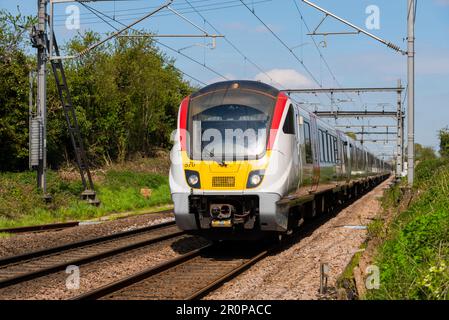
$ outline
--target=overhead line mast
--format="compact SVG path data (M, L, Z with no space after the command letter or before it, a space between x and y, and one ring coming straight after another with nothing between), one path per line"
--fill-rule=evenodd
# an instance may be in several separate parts
M409 187L413 185L414 181L414 175L415 163L414 165L415 150L414 127L415 123L414 114L415 92L415 29L416 7L417 0L407 0L407 7L408 11L407 18L407 51L402 50L400 47L369 32L326 10L308 0L302 0L303 2L325 14L325 18L329 16L354 29L359 33L361 33L385 45L389 48L404 55L407 55L407 62L408 94L407 99L408 131L408 158L407 162L408 166L407 170L408 182Z
M31 37L32 44L37 50L37 109L35 115L32 109L32 78L30 78L30 166L37 169L37 181L38 189L41 189L45 200L50 202L51 198L47 191L46 171L47 167L47 148L46 127L47 123L46 94L47 89L46 78L47 74L46 63L50 62L53 70L60 99L67 123L70 136L75 153L76 161L84 188L81 197L95 205L99 204L94 188L85 150L74 108L71 101L69 88L65 76L63 65L63 59L74 58L61 56L54 36L53 15L53 7L54 3L72 2L76 1L85 6L86 1L74 0L37 0L38 14L38 24L32 28ZM83 55L129 29L138 23L172 4L173 0L168 0L168 2L121 29L111 35L82 51L77 57ZM203 82L178 69L182 73L203 84ZM225 78L225 77L211 68L203 65L206 68ZM50 15L47 17L47 4L50 4ZM49 26L50 32L47 31L47 22ZM186 55L178 51L179 54Z

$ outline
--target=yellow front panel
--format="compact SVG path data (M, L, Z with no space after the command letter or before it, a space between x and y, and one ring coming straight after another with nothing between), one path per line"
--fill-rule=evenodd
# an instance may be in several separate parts
M199 172L201 185L201 190L242 190L246 189L247 180L250 172L256 170L262 170L266 169L270 155L270 151L268 151L262 159L256 160L226 162L226 166L222 166L218 163L214 161L190 160L185 151L182 152L183 166L185 170L191 170Z

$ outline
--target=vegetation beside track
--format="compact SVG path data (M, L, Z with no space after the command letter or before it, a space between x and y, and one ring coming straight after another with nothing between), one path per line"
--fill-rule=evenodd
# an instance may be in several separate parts
M374 262L380 269L380 288L376 290L370 290L365 298L370 299L449 299L449 161L439 158L420 161L416 169L415 185L411 191L412 200L409 204L410 197L404 197L403 187L405 182L397 185L387 191L383 199L384 209L398 212L383 233L377 222L370 228L375 236L383 238Z
M48 190L54 199L49 203L42 201L42 196L36 189L36 173L31 171L17 173L7 172L0 173L0 229L4 228L60 222L75 220L83 220L96 218L118 212L152 208L169 204L171 202L167 175L168 167L167 159L157 158L153 159L146 159L114 165L93 171L93 175L101 205L96 207L80 200L79 196L83 189L78 173L75 168L48 172ZM143 188L152 189L151 197L146 198L139 192Z

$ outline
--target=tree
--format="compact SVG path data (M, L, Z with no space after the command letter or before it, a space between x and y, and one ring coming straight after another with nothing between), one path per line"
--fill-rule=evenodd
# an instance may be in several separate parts
M428 160L432 159L436 159L437 157L433 148L431 147L425 147L418 143L416 143L415 146L415 159L418 161Z
M445 158L449 158L449 127L445 127L447 128L442 129L439 131L440 145L440 155Z
M26 54L24 50L25 43L24 34L27 27L31 25L35 20L31 17L25 17L20 14L14 16L1 9L0 14L0 171L9 170L24 170L28 165L28 75L33 65L32 61Z
M74 102L83 132L89 132L86 145L90 156L96 160L109 159L121 161L136 154L150 155L153 147L168 147L170 143L170 134L176 125L177 111L182 98L191 93L192 89L182 78L181 74L173 66L174 61L168 58L157 49L150 38L118 38L84 56L81 60L71 61L66 67ZM74 54L86 48L99 39L98 35L88 31L83 37L77 37L67 44L68 54Z
M89 159L96 164L112 161L121 161L139 154L150 155L158 147L168 148L170 144L170 133L176 128L177 111L182 98L190 94L192 89L188 82L184 81L182 75L174 66L174 60L168 57L158 49L150 38L116 38L77 59L64 61L64 67L72 99ZM27 55L26 47L30 45L25 38L26 28L36 21L32 17L13 16L5 11L0 11L0 170L24 170L28 165L28 74L35 66L35 55ZM74 157L65 119L50 66L48 66L47 93L47 107L48 115L47 136L48 164L54 168L67 161L73 161ZM100 39L99 34L87 31L68 42L63 48L63 54L71 55L80 52Z

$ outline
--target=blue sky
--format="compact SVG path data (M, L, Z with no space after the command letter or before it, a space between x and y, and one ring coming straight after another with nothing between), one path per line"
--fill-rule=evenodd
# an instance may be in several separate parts
M279 82L285 87L314 87L318 86L300 63L294 57L239 0L188 0L191 4L247 57L266 73L261 72L222 39L218 39L214 50L206 47L211 41L202 39L159 39L164 43L182 52L215 70L229 79L255 79L270 82L265 73L276 80L275 87ZM416 27L416 142L438 148L437 130L449 125L449 0L418 0ZM395 86L399 78L406 84L406 57L363 35L314 37L326 61L339 84L344 87L363 86ZM289 48L299 46L293 50L318 82L326 87L338 85L320 57L292 0L245 0L246 4L276 33ZM368 16L365 11L368 6L375 5L380 9L380 29L371 32L406 49L406 26L407 0L312 0L317 4L365 29L365 22ZM159 0L130 0L89 3L90 6L108 14L125 23L130 23L164 2ZM88 29L103 33L114 30L80 4L80 30L69 30L65 27L66 7L75 3L55 5L55 21L57 37L61 43ZM335 95L336 106L343 110L369 109L395 109L396 94L365 94L360 96L354 95ZM190 24L166 10L135 26L161 34L197 34L202 33ZM176 59L176 66L185 72L206 83L223 80L220 76L166 48L160 48L168 55ZM185 17L211 34L216 33L184 0L174 0L173 8L185 13ZM12 1L0 0L0 7L16 13L18 5L22 14L35 14L37 0ZM295 0L309 28L314 29L323 15L299 0ZM329 96L296 96L297 100L312 104L320 103L319 108L327 109L331 108ZM347 27L328 17L318 31L350 31ZM373 119L363 121L351 120L352 124L394 124L392 120ZM381 152L391 152L392 146L377 144L371 147ZM339 120L338 125L346 124L348 120ZM369 136L373 139L382 137Z

